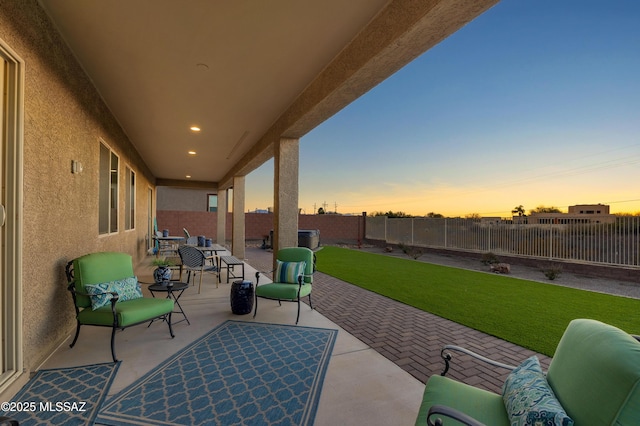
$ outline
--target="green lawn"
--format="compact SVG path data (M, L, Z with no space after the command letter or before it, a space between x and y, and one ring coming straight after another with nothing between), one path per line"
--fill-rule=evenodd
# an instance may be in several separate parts
M493 274L466 270L360 251L328 246L317 252L317 265L319 271L412 306L509 341L537 352L552 356L556 346L569 321L576 318L592 318L614 325L632 334L640 334L640 300L591 292Z

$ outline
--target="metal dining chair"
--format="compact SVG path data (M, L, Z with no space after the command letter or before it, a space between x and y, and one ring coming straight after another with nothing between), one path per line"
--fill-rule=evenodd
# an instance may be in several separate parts
M187 283L189 283L191 279L191 274L193 273L195 282L195 274L200 273L198 288L198 293L201 293L202 277L204 272L209 272L215 274L219 274L219 269L213 257L206 257L201 251L194 247L187 245L183 245L178 248L178 252L182 263L182 267L180 271L180 281L182 281L182 274L183 270L187 270ZM212 264L208 264L207 260L212 260ZM216 287L218 287L218 279L216 279Z

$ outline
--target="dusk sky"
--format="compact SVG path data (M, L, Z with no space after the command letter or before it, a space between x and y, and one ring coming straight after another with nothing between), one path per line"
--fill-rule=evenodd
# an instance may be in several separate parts
M331 118L300 140L300 207L309 215L326 203L326 210L341 213L399 211L420 216L433 212L449 216L463 216L474 213L484 216L510 216L513 208L522 204L527 212L540 205L557 207L566 212L569 205L609 203L612 213L640 211L640 2L636 0L504 0L421 56ZM273 160L246 176L246 211L273 206Z

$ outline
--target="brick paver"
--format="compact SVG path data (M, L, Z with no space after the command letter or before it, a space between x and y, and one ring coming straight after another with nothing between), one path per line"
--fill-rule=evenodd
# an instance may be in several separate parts
M424 383L432 374L440 374L444 366L440 353L444 345L450 344L464 347L506 364L517 365L531 355L537 354L544 368L548 367L550 358L497 338L355 286L317 271L314 276L312 300L315 309L336 324ZM453 353L454 360L447 376L475 386L499 393L508 371L487 365L462 354ZM247 253L248 263L260 270L270 270L272 252L248 248Z

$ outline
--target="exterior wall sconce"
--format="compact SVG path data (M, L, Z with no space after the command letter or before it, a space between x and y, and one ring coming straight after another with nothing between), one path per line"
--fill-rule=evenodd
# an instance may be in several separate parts
M83 165L79 161L73 160L71 162L71 170L72 174L78 174L82 172L83 170Z

